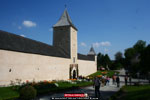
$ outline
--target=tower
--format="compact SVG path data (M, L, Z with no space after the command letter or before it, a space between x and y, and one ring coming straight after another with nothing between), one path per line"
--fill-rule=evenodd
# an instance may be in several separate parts
M94 50L93 46L92 46L88 54L87 55L94 59L95 59L96 54Z
M93 46L92 46L88 54L88 56L95 56L96 54L94 49Z
M72 63L75 63L77 59L77 29L73 24L67 11L67 9L65 9L62 15L58 21L53 27L53 46L61 48L67 55L69 55L72 60Z

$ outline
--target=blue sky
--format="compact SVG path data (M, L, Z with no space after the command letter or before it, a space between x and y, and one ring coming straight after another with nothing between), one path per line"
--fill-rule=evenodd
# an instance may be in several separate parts
M92 44L96 52L100 52L109 55L114 60L114 54L119 51L124 52L125 49L130 47L134 45L138 40L145 40L149 45L150 41L150 0L0 0L0 30L2 30L10 32L30 38L34 40L40 41L52 45L52 38L53 34L52 27L58 20L65 9L64 5L66 4L70 16L74 24L78 29L78 52L80 53L87 54Z

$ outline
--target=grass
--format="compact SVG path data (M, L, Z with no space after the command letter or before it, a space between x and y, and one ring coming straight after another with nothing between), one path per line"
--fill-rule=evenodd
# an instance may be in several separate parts
M18 98L19 97L19 93L16 91L14 91L12 87L0 87L0 100L7 100L13 98Z
M62 81L56 83L60 86L52 88L51 87L50 91L53 92L65 91L66 90L75 88L88 86L93 84L93 82L87 82L83 81L79 82L80 81L73 81L76 83L74 84L67 82L60 82Z
M143 85L139 86L126 86L122 87L120 91L116 94L113 96L112 97L110 100L150 100L150 85Z
M98 75L102 75L102 72L107 72L107 74L106 75L110 77L112 77L113 76L115 72L118 74L120 72L112 71L114 70L111 70L107 71L98 71L88 76L91 77L92 77L92 78Z
M58 85L58 87L55 86L54 83L48 83L42 82L36 85L31 85L36 88L38 95L42 94L51 93L55 93L64 91L75 88L86 86L92 85L94 83L90 82L83 81L79 82L81 81L74 81L74 83L72 83L64 81L60 81L56 82ZM0 100L14 100L14 99L19 97L19 90L13 90L13 87L0 87ZM19 88L23 87L25 86L22 86Z
M64 91L69 89L81 87L88 86L93 84L93 82L89 82L81 81L82 82L78 81L73 81L77 83L75 84L73 84L69 82L61 81L57 81L59 82L55 82L60 86L57 87L53 85L50 85L48 82L47 86L45 83L43 83L34 88L38 89L37 90L38 94L43 94L51 92ZM19 97L19 92L12 89L14 88L11 87L0 87L0 100L11 100L11 99ZM102 75L102 72L106 72L106 71L97 71L97 72L90 75L88 76L93 77L94 77L98 75ZM116 72L114 71L107 71L107 76L112 77L112 75Z

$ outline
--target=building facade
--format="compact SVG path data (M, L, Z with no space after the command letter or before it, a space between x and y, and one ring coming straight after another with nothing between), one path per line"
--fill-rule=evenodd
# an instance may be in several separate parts
M23 37L10 33L4 31L0 31L0 85L9 85L11 81L15 81L17 79L21 79L23 83L24 82L28 80L29 81L34 81L53 80L66 80L70 78L76 78L81 75L86 76L93 73L97 71L97 66L96 55L93 48L91 48L90 52L86 55L81 54L77 53L77 29L73 23L72 22L68 13L66 9L62 15L59 20L53 27L53 46Z

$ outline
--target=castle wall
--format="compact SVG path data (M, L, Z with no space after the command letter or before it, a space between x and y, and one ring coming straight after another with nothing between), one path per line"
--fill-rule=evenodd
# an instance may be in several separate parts
M72 65L72 60L70 59L55 57L46 56L34 54L25 53L10 51L4 50L0 50L0 85L9 85L11 80L15 81L16 79L20 79L25 82L27 81L25 80L31 81L36 80L34 81L52 80L65 80L69 79L69 68L71 63ZM77 60L77 62L79 70L79 75L86 76L95 72L96 72L96 63L95 61L81 60Z
M91 74L96 72L97 70L97 68L96 61L80 60L78 60L79 76L81 75L83 76L87 76Z
M23 80L21 81L25 81L27 80L31 81L36 80L34 81L47 80L64 80L69 79L69 71L70 59L54 57L40 55L34 54L23 53L11 51L4 50L0 50L0 85L6 85L10 84L10 80L21 79Z

